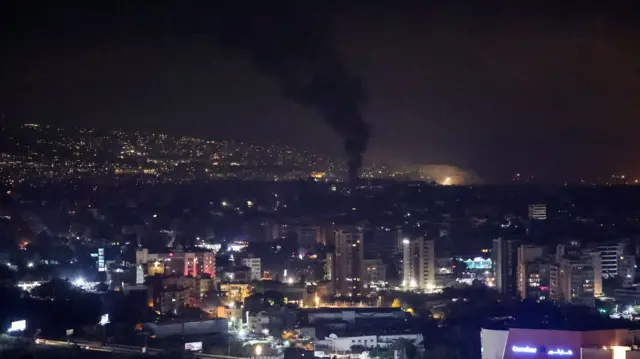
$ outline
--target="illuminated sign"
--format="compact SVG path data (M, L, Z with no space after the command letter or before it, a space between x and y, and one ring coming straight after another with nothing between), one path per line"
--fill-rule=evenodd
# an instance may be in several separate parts
M552 349L547 352L547 355L553 355L568 356L573 355L573 352L571 350L557 349Z
M202 342L192 342L188 343L185 343L185 351L201 351L202 349Z
M537 350L538 349L527 346L522 347L513 345L515 346L512 346L512 351L518 353L537 353Z
M6 331L9 332L13 332L24 331L26 328L26 320L19 320L21 321L16 321L12 322L10 328Z

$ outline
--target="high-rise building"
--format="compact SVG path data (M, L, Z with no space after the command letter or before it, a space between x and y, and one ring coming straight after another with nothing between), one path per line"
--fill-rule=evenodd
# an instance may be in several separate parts
M243 264L248 267L250 268L250 274L251 280L259 281L262 279L262 275L261 260L260 258L250 257L252 258L247 258L243 259Z
M514 239L495 238L497 239L493 239L492 259L495 282L496 289L500 292L515 297L517 288L516 284L517 278L517 267L518 263L517 258L517 249L521 241Z
M334 262L335 255L332 253L327 253L325 258L324 269L324 279L327 280L332 281L334 271L335 271L334 265L335 261Z
M425 240L423 236L413 239L407 238L403 239L403 286L407 289L411 289L427 291L433 291L435 288L435 240Z
M597 246L595 250L600 253L601 264L603 276L605 278L614 277L618 275L618 262L623 255L626 243L624 242L620 242L618 243L614 243Z
M558 263L551 267L550 279L550 294L551 298L560 302L587 305L593 306L596 303L594 299L602 295L602 271L600 265L600 259L597 252L584 251L578 256L566 256Z
M332 279L334 284L334 293L345 296L358 296L362 294L363 282L363 272L364 248L363 229L355 226L348 226L346 227L339 227L334 230L335 244L335 257L334 262L335 274Z
M633 255L625 254L620 256L618 260L618 269L617 271L618 275L622 280L622 287L630 287L635 284L636 272L636 257Z
M528 296L529 288L535 289L531 292L538 292L540 285L540 275L537 271L538 266L530 265L535 261L539 259L543 256L543 248L541 247L530 245L520 245L517 250L517 291L520 298L527 298Z
M528 206L529 218L529 219L534 220L546 220L547 218L547 212L546 205L544 204L532 204Z

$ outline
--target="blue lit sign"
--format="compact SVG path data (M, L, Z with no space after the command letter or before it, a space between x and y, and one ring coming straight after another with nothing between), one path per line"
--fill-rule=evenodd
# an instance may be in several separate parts
M512 346L512 351L518 353L537 353L537 349L532 347L526 346L522 347L518 346L513 345L515 346Z
M573 353L571 350L557 349L552 349L554 350L549 350L547 353L547 355L551 355L568 356L573 355Z

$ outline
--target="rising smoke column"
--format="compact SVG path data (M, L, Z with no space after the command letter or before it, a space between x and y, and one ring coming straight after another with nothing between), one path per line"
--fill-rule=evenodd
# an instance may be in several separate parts
M307 1L237 1L233 7L236 11L229 13L223 30L228 44L250 51L255 65L260 71L276 79L288 98L301 104L315 109L332 129L343 138L345 151L348 157L349 177L352 180L357 178L369 140L370 132L370 125L363 120L360 111L368 99L360 78L351 74L330 40L330 34L327 19L318 9L313 9Z

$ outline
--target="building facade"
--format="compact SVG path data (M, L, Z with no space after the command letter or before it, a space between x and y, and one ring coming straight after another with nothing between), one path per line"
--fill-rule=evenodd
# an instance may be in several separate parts
M528 212L530 221L531 220L546 220L547 218L547 209L545 204L532 204L528 206Z
M623 242L597 246L595 250L600 253L601 264L603 277L606 278L614 277L618 275L618 263L621 258L624 255L625 243Z
M363 261L364 265L364 279L365 283L377 283L386 281L386 275L387 265L380 259L366 259Z
M530 291L530 289L539 289L541 284L540 275L537 271L538 267L533 265L533 262L538 260L543 256L544 252L542 247L530 245L520 245L517 250L517 291L520 298L525 298L530 297L528 292L535 292L535 290Z
M251 280L256 281L260 281L262 278L262 273L261 260L262 259L253 257L254 258L247 258L243 259L243 264L248 267L250 268L250 274Z
M403 285L406 289L428 291L433 291L436 287L435 277L436 273L435 258L435 240L427 240L423 237L419 237L412 240L407 238L403 239Z
M496 289L500 292L514 297L517 293L517 267L518 263L517 256L517 250L521 241L514 239L495 238L497 239L493 239L492 260Z
M334 290L337 295L348 296L359 296L362 294L364 273L364 247L363 230L359 227L351 226L353 227L344 227L335 229L334 233L335 239L335 256L333 259L334 271L332 278L334 285Z
M550 289L549 293L551 298L560 302L587 305L591 306L595 305L595 298L602 296L602 271L600 265L600 259L598 254L587 251L578 256L565 256L562 260L551 267L550 278Z
M142 248L136 252L136 265L147 265L147 275L155 275L156 273L165 274L181 274L185 276L191 276L195 277L200 274L207 274L214 278L215 276L215 252L211 251L191 252L184 252L178 249L174 252L162 253L149 253L148 249Z

